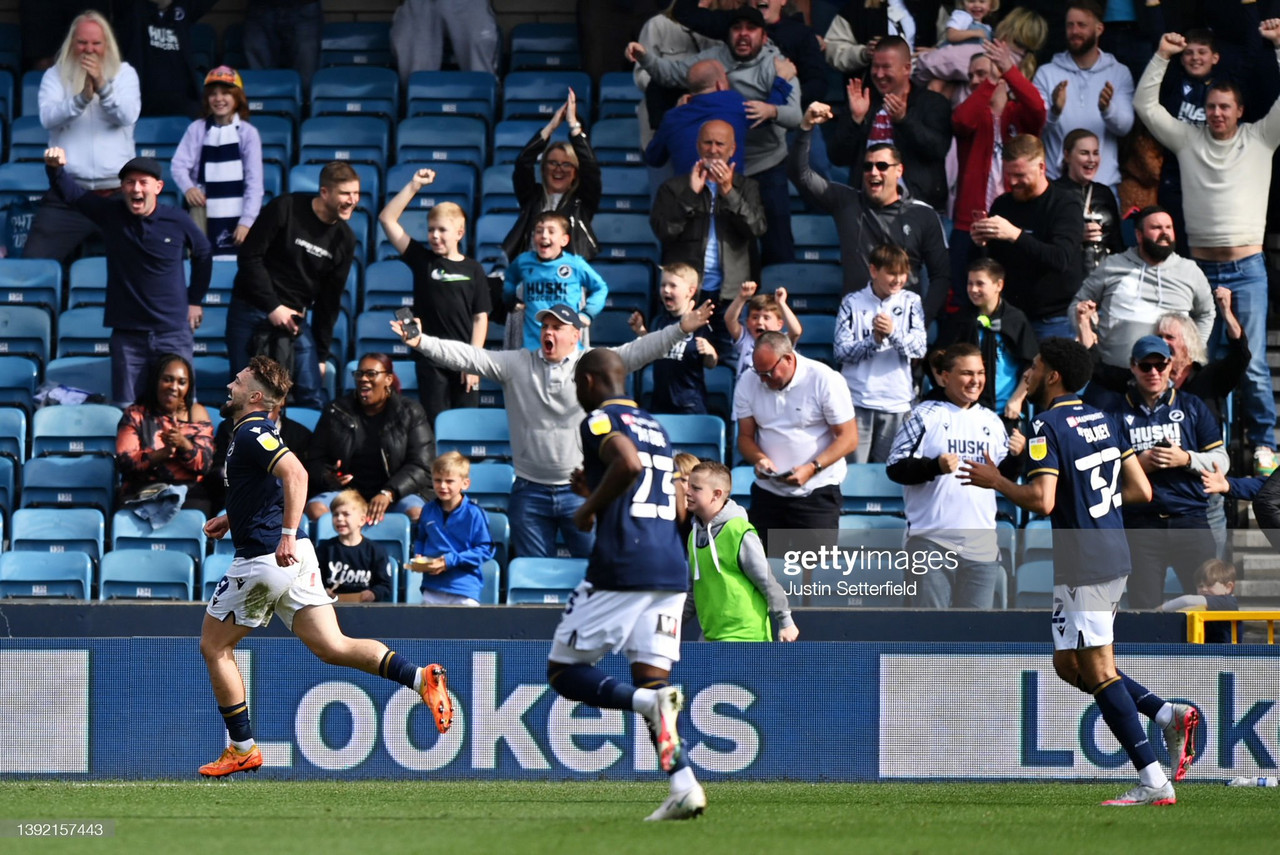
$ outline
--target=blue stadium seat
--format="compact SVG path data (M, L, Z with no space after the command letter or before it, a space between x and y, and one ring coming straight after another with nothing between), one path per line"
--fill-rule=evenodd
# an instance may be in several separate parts
M896 517L863 517L860 521L868 524L864 526L846 527L846 518L842 516L837 541L838 545L847 549L860 548L895 556L901 548L906 527L906 520ZM878 585L902 585L905 574L900 563L886 561L857 570L857 581ZM901 608L904 603L904 596L887 592L858 598L842 599L841 604L880 608Z
M225 356L229 353L226 335L226 327L228 308L223 306L212 306L204 309L201 324L194 332L193 350L195 354L204 354Z
M37 162L5 163L0 165L0 196L8 199L19 198L37 203L49 189L48 179L43 162Z
M544 123L565 103L570 87L574 90L577 100L577 115L584 124L589 124L593 106L592 98L593 90L590 75L581 71L540 70L536 71L517 71L510 73L504 78L502 101L504 119L523 118L540 118Z
M195 566L190 556L175 552L156 552L140 549L114 549L104 556L101 562L99 600L122 598L135 599L193 600Z
M370 163L358 162L351 162L350 165L359 176L361 192L359 206L366 211L377 211L382 195L381 168ZM319 179L324 163L300 163L289 171L289 192L294 193L304 193L319 194ZM329 121L332 116L308 121Z
M1018 560L1019 564L1041 561L1051 561L1053 557L1053 532L1051 522L1047 519L1041 518L1028 521L1021 533L1019 546L1021 550Z
M603 192L600 211L632 211L646 213L650 210L650 186L648 169L637 166L604 166L602 170Z
M205 557L200 569L202 598L205 602L210 600L217 585L225 575L234 559L234 555L230 553L215 554Z
M633 116L629 118L602 118L591 127L590 138L593 151L601 165L623 165L640 167L644 165L640 144L640 135L638 119Z
M600 213L593 218L592 225L600 245L599 257L603 260L648 260L657 266L661 261L661 249L649 223L648 215L641 214L615 213Z
M93 567L89 556L79 552L36 554L11 552L0 556L0 598L13 597L65 597L75 599L88 600L91 591Z
M39 372L38 364L30 358L19 356L0 356L0 406L18 405L28 412L33 408L33 399L37 387Z
M492 165L514 163L520 153L530 141L533 135L546 126L547 118L540 119L505 119L497 124L494 129L493 149L491 161ZM562 123L551 135L548 143L568 142L568 132L567 123Z
M69 309L58 316L56 350L56 357L87 356L109 356L111 331L103 325L104 314L102 308L94 306Z
M354 273L358 279L360 268L367 263L371 221L370 208L358 207L352 214L348 224L356 238L357 246L355 258L356 263L349 272L349 276ZM345 300L348 294L344 293L343 308L349 312L354 310L354 300L349 303ZM373 181L377 182L373 186L381 192L381 182L375 169ZM362 186L361 203L363 207L366 197ZM354 298L358 294L354 291L350 294ZM373 198L372 203L376 204L377 200ZM366 165L361 164L359 166L370 168Z
M26 460L26 453L28 437L28 421L26 413L21 409L9 407L0 407L0 457L8 458L20 465Z
M654 416L667 431L673 447L672 455L678 452L688 452L700 458L723 462L725 458L725 422L717 416L684 414L662 414Z
M310 116L337 115L366 115L381 116L391 123L399 112L399 77L396 71L386 67L328 67L319 70L312 80L310 98ZM340 26L349 27L361 25L348 23Z
M10 129L10 162L43 162L43 152L49 147L49 134L36 115L23 116L14 119Z
M486 160L488 130L485 121L476 117L439 115L407 118L400 123L397 129L396 162L430 165L436 162L453 162L471 164L478 170L484 167Z
M833 218L826 214L798 214L792 216L792 230L797 259L801 261L826 261L839 262L840 256L838 235Z
M32 456L98 454L115 457L117 427L123 412L117 407L101 404L81 404L73 406L49 406L37 410L33 418Z
M491 539L495 549L494 559L505 572L510 556L510 524L508 516L504 513L493 511L487 511L486 515Z
M227 398L227 385L232 376L229 361L226 357L211 355L195 355L192 361L197 400L205 404L211 409L218 409Z
M518 212L520 207L513 188L513 171L510 165L502 164L488 167L482 172L481 185L481 196L480 213L501 212Z
M263 182L263 206L284 193L284 167L278 162L264 161L262 178Z
M619 72L608 72L601 76L599 90L599 105L597 111L597 126L601 120L613 118L635 118L639 104L643 98L643 93L635 84L632 72L621 71Z
M370 163L380 167L387 162L390 140L390 131L386 123L376 117L347 115L349 116L322 116L307 119L302 123L299 138L299 163L326 163L336 160Z
M178 145L191 123L191 118L184 116L139 117L134 129L134 139L138 155L166 161L171 160Z
M264 162L274 162L287 170L293 163L295 138L293 121L283 116L267 115L253 115L252 120L253 127L258 130L262 144L262 154Z
M605 310L595 317L587 331L591 346L596 347L613 347L632 341L637 337L628 324L630 312L623 310Z
M186 509L180 510L173 520L156 530L130 510L122 509L113 515L111 542L113 550L131 550L181 553L189 556L198 564L205 556L207 540L203 527L207 520L201 511Z
M320 61L323 66L389 66L393 64L389 21L335 21L324 24L322 32ZM339 68L331 70L346 72L368 69ZM317 72L317 80L322 72Z
M841 491L843 498L842 514L902 514L906 510L901 486L888 478L884 463L865 463L861 464L848 464Z
M94 394L100 394L109 400L111 393L111 364L109 356L75 356L51 360L45 367L45 378L46 382L79 389Z
M203 302L205 306L222 305L229 305L236 275L238 271L238 263L234 261L214 260L210 286Z
M733 421L732 415L735 380L734 369L724 364L715 368L704 372L704 380L706 384L708 396L708 409L710 413L718 415L725 420L727 425Z
M751 503L751 488L755 480L755 474L753 466L734 466L731 470L732 485L730 495L732 499L744 508L749 508Z
M492 261L505 264L507 260L502 248L503 241L518 220L518 215L499 213L482 215L477 221L474 238L474 257L483 264Z
M245 93L252 114L256 117L262 114L285 116L295 122L299 119L303 100L300 74L292 69L266 69L254 70L238 66L241 70Z
M486 510L506 511L515 477L514 469L510 464L493 462L478 462L471 466L470 475L471 486L467 493L470 498Z
M0 43L0 80L0 115L3 119L3 123L7 125L12 122L14 109L17 104L16 98L14 74L19 73L21 62L20 46L16 42L11 43L6 39ZM14 23L0 25L5 30L17 27Z
M1035 560L1025 562L1019 565L1016 572L1015 597L1015 606L1020 609L1047 609L1053 606L1053 583L1054 565L1052 560Z
M317 409L298 406L288 406L286 414L288 418L302 425L313 432L323 411Z
M788 304L795 313L835 313L839 308L842 299L843 271L840 266L826 263L796 262L785 264L777 264L764 267L761 273L762 291L771 293L780 287L786 287L788 295ZM807 329L803 338L810 338Z
M393 309L412 305L413 297L413 277L409 267L402 261L396 259L372 263L365 271L364 309Z
M5 259L0 259L0 302L9 304L38 306L56 312L61 304L61 266L58 261L50 259Z
M106 514L111 514L116 491L115 459L104 457L81 457L77 458L47 457L28 460L23 468L22 507L94 507Z
M653 319L654 277L653 268L648 262L638 261L622 261L618 262L593 260L592 266L606 282L609 290L606 299L606 308L633 311L640 311L648 323Z
M587 559L561 558L539 558L521 557L512 559L507 569L507 605L539 603L545 604L566 603L569 596L585 576Z
M394 317L393 312L383 310L362 312L356 319L355 353L360 354L375 352L384 352L396 357L407 358L410 354L409 348L390 328L389 323Z
M413 536L413 525L407 516L401 513L387 513L380 524L363 526L362 532L363 536L380 545L384 550L388 558L388 570L391 578L393 602L400 602L400 579L403 566L411 556ZM326 514L315 521L315 541L318 542L336 537L331 514Z
M13 512L10 536L12 550L56 553L83 552L96 562L104 553L105 518L100 510L86 508L25 508Z
M422 115L473 116L484 119L491 126L496 115L497 95L497 79L492 73L476 71L417 71L410 75L408 87L406 115L411 117Z
M438 455L448 451L458 451L473 462L479 459L505 461L511 458L510 435L506 412L502 410L478 409L447 409L436 416L435 431Z
M796 316L803 328L803 333L795 346L795 350L804 356L830 365L834 365L834 337L836 321L836 316L833 311L831 314L805 314Z
M5 456L0 456L0 538L3 538L3 523L15 508L15 501L17 496L18 476L21 471L17 462L12 458Z
M39 116L38 96L40 85L44 74L44 70L29 70L22 75L21 82L21 116Z
M428 211L441 202L453 202L461 206L470 223L473 217L476 192L476 167L469 164L446 162L414 162L402 157L401 162L388 170L386 177L386 196L388 200L406 185L418 169L429 168L436 172L434 181L422 189L411 201L407 207L407 211Z
M69 285L68 308L75 308L85 306L101 306L106 304L106 291L107 273L105 256L94 256L79 259L71 264L68 281Z
M572 22L525 22L515 26L511 32L510 61L509 66L512 71L524 69L577 69L581 64L577 25Z

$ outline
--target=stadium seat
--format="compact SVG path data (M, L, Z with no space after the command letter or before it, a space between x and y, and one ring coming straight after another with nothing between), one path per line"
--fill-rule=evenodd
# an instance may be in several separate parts
M506 461L511 457L510 435L506 412L502 410L474 409L467 408L447 410L437 414L435 425L437 455L449 451L458 451L474 463L478 459Z
M628 118L602 118L592 126L590 134L592 149L601 165L644 166L640 145L640 135L638 119L633 116Z
M475 117L438 115L412 117L401 121L397 129L396 162L430 165L436 162L453 162L471 164L478 170L483 168L486 161L488 127L483 120ZM435 188L423 188L425 192Z
M111 331L103 325L104 316L103 309L99 307L81 307L67 310L59 315L57 327L56 354L57 358L76 356L109 356Z
M637 336L628 324L630 312L626 310L605 310L595 317L586 331L589 335L591 347L613 347L635 340Z
M223 306L212 306L204 309L201 324L194 332L193 353L198 354L220 355L224 356L228 355L228 347L226 333L226 325L228 308Z
M288 406L286 413L287 418L305 427L309 430L314 432L316 426L319 420L322 415L322 411L317 409L298 406Z
M506 601L508 605L540 603L545 604L566 603L569 596L585 576L587 559L561 558L538 558L522 557L511 559L507 569L507 594Z
M730 496L733 500L743 507L749 509L751 502L751 488L755 480L755 474L753 466L734 466L731 470L732 485Z
M838 546L847 549L863 549L868 552L892 556L900 553L907 522L903 518L885 517L863 517L867 525L854 528L846 527L844 517L837 539ZM873 585L901 585L905 579L904 570L897 561L877 561L874 565L868 564L856 570L856 582L868 582ZM901 608L904 603L904 596L887 592L874 595L841 598L841 605L882 608Z
M828 214L798 214L792 216L792 231L797 259L801 261L840 261L839 239L834 221Z
M539 119L505 119L497 124L494 129L493 149L491 162L493 165L513 163L535 133L539 132L546 126L547 117ZM568 132L567 123L561 123L548 140L548 144L568 141Z
M65 597L75 599L88 600L91 590L93 567L90 557L84 553L74 552L38 554L11 552L0 556L0 598L13 597Z
M134 129L134 139L138 155L164 161L171 160L180 141L191 123L191 118L184 116L153 116L139 118Z
M202 512L190 509L180 510L172 521L153 531L151 524L127 509L116 511L112 521L111 545L113 550L132 550L181 553L189 556L198 564L205 555L207 540L203 527L207 520Z
M18 29L18 25L12 23L0 24L0 60L0 89L0 117L4 126L12 123L14 108L17 106L14 75L19 73L22 59L21 55L20 34L10 37L6 34Z
M837 317L833 311L831 314L814 314L796 315L803 328L803 333L795 346L795 350L804 356L830 365L834 365L834 336Z
M211 599L214 591L218 584L225 575L234 559L234 555L230 553L215 554L205 557L200 570L202 599L207 602Z
M86 306L101 306L106 304L106 285L107 277L105 256L93 256L79 259L71 264L69 275L69 292L67 304L68 308L74 308Z
M231 377L229 360L225 357L212 355L196 355L192 361L197 401L204 403L211 409L218 409L227 397L227 385Z
M343 116L364 115L381 116L390 124L398 114L400 97L399 75L388 67L354 67L323 68L313 76L310 95L310 116L339 115ZM348 23L342 27L361 26Z
M118 424L123 412L117 407L101 404L81 404L73 406L49 406L37 410L33 418L32 456L98 454L114 457Z
M487 167L482 173L481 182L481 199L479 213L484 214L494 212L518 212L520 207L514 191L512 167L507 163Z
M653 268L648 262L626 261L619 262L601 261L593 261L592 266L608 285L608 293L606 297L606 308L630 311L639 311L649 324L653 319L654 299Z
M375 352L390 353L393 357L408 358L411 350L390 328L389 322L395 318L393 312L384 310L362 312L356 319L355 353L360 354Z
M497 101L497 78L488 72L472 71L417 71L410 75L408 87L406 115L410 117L422 115L471 116L482 118L487 124L492 125L495 117Z
M839 308L842 299L843 271L840 266L826 263L797 262L793 263L769 265L763 268L761 275L762 292L771 293L784 286L788 294L787 304L797 313L835 313ZM810 337L806 329L802 340Z
M100 573L99 600L123 598L134 599L149 599L192 600L195 568L190 556L177 552L155 552L138 549L118 549L107 553L102 559Z
M43 162L43 152L49 147L49 134L36 115L25 115L14 119L10 127L10 162Z
M373 525L365 525L362 529L363 536L378 544L384 549L389 561L389 574L391 578L393 602L400 602L400 582L401 570L412 554L413 524L405 513L386 513L381 523ZM327 513L314 522L315 539L317 543L337 536L332 523L332 515Z
M493 511L487 511L486 515L492 541L495 550L494 559L504 571L509 561L510 553L510 524L508 516L504 513Z
M105 518L100 510L85 508L24 508L13 512L10 536L12 550L59 553L72 552L83 552L96 562L104 554Z
M599 213L592 219L592 226L600 245L599 257L603 260L647 260L656 265L661 262L661 248L650 226L648 216L644 214L614 213Z
M483 579L482 591L478 602L482 605L495 605L500 602L501 570L496 560L489 559L480 566ZM406 592L405 603L411 605L423 605L421 586L421 575L409 571L406 575Z
M600 211L630 211L646 213L650 210L650 189L649 174L647 168L636 166L604 166L602 170L603 192Z
M1028 521L1021 533L1020 541L1021 553L1018 559L1019 563L1026 563L1053 559L1053 534L1051 522L1047 519L1040 518Z
M363 308L367 310L386 309L393 310L402 306L411 306L413 301L413 281L412 272L406 264L398 259L374 262L365 270L365 287Z
M303 99L300 74L292 69L266 69L254 70L241 67L240 73L244 84L244 91L251 111L255 118L261 114L269 114L287 117L296 123L300 117Z
M258 130L261 139L263 161L276 163L286 170L292 165L295 145L294 123L286 117L273 115L253 115L252 120L253 127Z
M846 475L842 485L843 506L842 514L900 514L906 512L901 486L888 478L883 463L865 463L861 464L848 464Z
M1052 560L1036 560L1025 562L1018 566L1016 574L1015 603L1018 609L1047 609L1053 606L1053 581L1054 565Z
M528 118L539 118L544 123L565 103L570 87L575 91L578 118L585 124L589 124L593 107L592 98L593 90L590 75L580 71L564 71L541 70L537 71L514 71L504 77L502 99L503 119Z
M32 357L40 364L46 363L50 356L52 328L51 315L43 309L31 306L20 306L0 305L0 355L19 355Z
M0 356L0 406L16 405L29 412L33 407L33 400L39 377L38 363L28 357L18 356Z
M686 452L693 454L699 458L723 462L725 458L725 422L718 417L709 415L675 414L661 414L654 416L667 431L673 447L671 453Z
M26 413L22 409L7 407L0 407L0 457L8 458L20 465L26 460L26 454L28 435L28 421Z
M21 82L21 115L38 117L39 113L38 95L41 81L44 74L44 70L29 70L22 75Z
M43 162L36 162L8 163L0 164L0 196L23 198L37 203L49 189L48 179Z
M263 161L263 188L264 192L263 201L264 206L272 200L284 193L284 168L281 163L273 161Z
M500 262L505 265L507 261L502 248L503 241L514 226L518 218L517 214L484 214L477 220L474 239L475 243L474 257L483 264L492 261Z
M313 163L324 164L337 160L368 163L380 167L386 163L389 150L390 130L386 123L377 117L348 115L344 116L321 116L307 119L301 125L299 137L299 164ZM381 195L374 189L373 197L377 198Z
M707 389L707 404L709 412L722 418L728 425L734 421L732 417L735 382L735 377L733 369L724 365L704 372L704 379Z
M598 125L601 121L612 118L635 118L638 106L643 99L643 92L636 86L632 71L606 72L600 77L599 104L596 112ZM638 146L638 137L635 137L634 146Z
M112 512L117 485L115 460L107 457L78 457L74 458L48 457L29 460L23 467L21 507L95 507L106 515Z
M229 305L236 275L238 271L238 265L236 261L215 259L209 288L203 301L203 306L210 306Z
M48 259L0 258L0 303L43 307L55 313L61 305L61 265L57 260Z
M506 511L515 477L514 469L510 464L493 462L479 462L471 466L470 473L471 485L466 494L475 502L486 510Z
M511 31L509 68L513 71L524 69L577 69L581 64L577 25L572 22L525 22L516 25Z
M388 170L385 183L387 200L399 192L409 181L417 169L430 168L435 172L435 180L420 191L409 203L406 212L419 211L426 212L442 202L453 202L461 206L470 223L473 217L476 188L476 178L478 166L462 163L432 161L428 162L416 162L412 159L400 157L398 165ZM478 164L483 164L483 154Z
M111 365L110 356L79 356L59 358L50 361L45 368L45 382L82 390L89 393L102 395L104 399L109 399L111 392Z
M325 24L322 31L320 62L322 66L389 66L393 64L389 21L334 21ZM337 68L328 70L349 72L369 69ZM316 74L317 81L323 71Z

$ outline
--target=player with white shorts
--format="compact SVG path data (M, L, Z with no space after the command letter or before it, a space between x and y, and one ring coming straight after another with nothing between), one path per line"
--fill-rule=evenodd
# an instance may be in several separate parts
M1055 650L1078 650L1112 645L1114 638L1113 631L1114 619L1126 587L1127 577L1089 585L1073 586L1058 584L1053 587L1053 599L1052 632Z
M555 633L550 659L557 662L595 664L610 652L624 654L630 663L640 662L669 672L679 659L679 627L687 594L664 591L633 591L595 590L590 582L583 580L571 595Z
M247 627L266 627L274 614L278 614L291 631L295 613L308 606L333 604L337 598L330 597L323 587L320 570L311 540L299 540L295 551L300 563L294 567L279 567L274 553L250 558L235 558L211 598L206 610L215 620L222 621L232 614L237 625Z

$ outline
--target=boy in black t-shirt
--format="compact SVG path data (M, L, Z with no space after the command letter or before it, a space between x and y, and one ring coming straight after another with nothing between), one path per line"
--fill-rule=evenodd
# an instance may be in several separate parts
M392 600L391 583L386 554L380 545L363 537L361 529L367 514L367 502L356 490L346 490L336 495L331 504L332 523L337 536L318 542L315 547L325 589L329 594L344 602L388 602Z
M463 255L459 248L466 226L466 215L459 206L451 202L443 202L433 207L428 217L428 239L427 246L410 237L399 223L399 218L417 193L435 180L435 171L421 168L379 214L379 221L388 239L411 270L414 278L413 313L421 321L423 333L439 338L469 343L478 348L484 348L491 308L486 274L478 262ZM419 354L414 353L420 402L433 425L436 415L446 409L478 406L479 376L465 375L435 366Z
M711 330L709 325L686 336L652 366L654 388L648 408L651 413L686 414L707 414L707 393L704 370L714 368L717 363L716 351L709 338ZM654 332L679 323L682 316L693 309L700 282L697 271L682 262L663 265L659 294L666 311L654 318L652 328ZM639 337L647 333L641 312L635 310L629 318L629 325Z
M1170 612L1191 609L1214 611L1239 611L1239 604L1234 592L1236 581L1236 569L1234 564L1215 558L1207 561L1198 568L1196 574L1196 593L1182 595L1161 605L1159 611ZM1231 621L1209 621L1204 626L1206 643L1231 643Z

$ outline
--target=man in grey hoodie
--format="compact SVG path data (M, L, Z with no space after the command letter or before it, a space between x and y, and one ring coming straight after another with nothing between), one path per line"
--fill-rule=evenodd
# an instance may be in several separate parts
M1050 110L1041 136L1046 149L1046 163L1049 179L1058 179L1062 170L1063 141L1067 134L1078 128L1088 129L1101 143L1101 161L1096 180L1115 189L1120 180L1118 141L1131 130L1134 120L1133 100L1134 84L1131 72L1111 54L1101 50L1097 44L1103 32L1102 9L1096 0L1071 0L1066 7L1066 35L1068 50L1054 55L1052 61L1037 70L1033 82Z
M1188 314L1195 323L1202 342L1207 344L1215 318L1214 300L1208 280L1195 262L1173 252L1176 240L1171 214L1159 206L1149 206L1134 216L1138 245L1118 255L1111 255L1085 280L1067 312L1077 331L1082 323L1092 323L1096 331L1098 352L1102 363L1125 375L1129 373L1130 352L1137 339L1150 333L1159 317L1168 311Z

